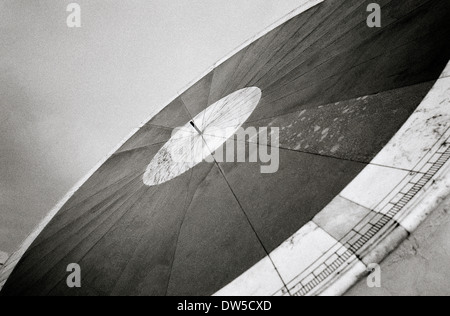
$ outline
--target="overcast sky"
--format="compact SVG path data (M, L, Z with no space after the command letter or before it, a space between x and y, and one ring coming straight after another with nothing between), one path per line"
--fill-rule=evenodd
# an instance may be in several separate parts
M57 0L0 0L0 250L12 253L45 214L65 195L67 191L144 119L162 107L183 87L240 44L300 5L303 0L78 0L82 10L82 29L69 29L66 24L66 6L73 1Z

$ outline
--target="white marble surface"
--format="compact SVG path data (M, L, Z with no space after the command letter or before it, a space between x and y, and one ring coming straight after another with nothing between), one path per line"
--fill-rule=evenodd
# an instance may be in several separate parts
M399 247L380 264L382 275L382 288L368 288L366 279L362 278L360 282L349 291L345 295L352 296L446 296L450 295L450 270L448 266L450 259L450 195L425 221L416 231L409 236L405 242Z
M320 256L316 252L311 258L310 265L305 268L293 279L288 281L287 286L290 295L298 296L299 295L312 296L319 295L326 290L330 293L334 291L346 291L339 288L328 289L330 284L334 284L342 279L343 274L355 278L359 275L362 264L356 256L340 243L336 241L325 251L322 247ZM319 242L326 232L322 230L322 235L312 235L309 237L319 236ZM295 271L295 266L291 268ZM346 284L346 282L341 282L341 284ZM338 264L339 259L342 263ZM314 247L318 246L313 244Z
M409 172L397 169L368 165L339 195L349 200L370 210L374 210L382 200L391 193L403 180L409 173Z
M320 289L315 295L322 296L340 296L346 293L348 289L352 287L360 278L367 274L367 266L360 261L355 259L348 267L348 268L335 277L329 284L332 284L332 286L326 287L324 289Z
M364 218L371 212L371 210L348 200L342 197L338 196L312 220L316 224L337 240L340 240L348 233Z
M323 255L338 242L322 229L312 222L310 222L302 228L288 240L271 253L271 257L283 279L287 283L292 281Z
M409 233L414 232L418 227L439 205L450 193L450 162L447 165L425 189L421 194L417 196L405 210L393 218L398 221Z
M408 236L408 232L404 228L400 226L386 233L381 237L372 242L374 242L368 249L361 257L361 261L367 266L374 264L378 264L404 241Z
M416 111L388 144L375 158L371 163L392 167L418 171L417 165L420 161L435 144L450 126L450 78L439 79L426 97Z
M410 173L402 179L396 187L387 195L386 195L374 209L375 212L383 215L387 215L392 209L394 205L400 201L405 195L405 191L412 186L410 183L412 181L416 181L417 178L421 178L424 174L414 174Z
M443 72L440 78L442 78L449 77L450 75L450 61L447 65L446 69Z

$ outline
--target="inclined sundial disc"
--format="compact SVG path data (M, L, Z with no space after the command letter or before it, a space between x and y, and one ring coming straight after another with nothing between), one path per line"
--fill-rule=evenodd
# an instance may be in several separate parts
M305 1L302 8L226 59L176 98L129 139L97 170L62 203L13 259L22 258L7 281L1 295L289 295L341 294L362 275L370 264L380 262L394 246L412 232L445 192L450 151L449 75L450 44L448 40L450 0L381 1L383 16L382 28L369 28L366 23L369 1L353 0ZM279 128L280 133L273 151L279 155L279 167L275 173L261 173L261 163L205 161L211 153L234 141L234 133L239 128ZM82 269L82 288L67 288L67 265L77 263ZM192 160L173 159L194 147ZM228 127L229 134L216 138L215 131ZM261 140L245 139L247 150Z

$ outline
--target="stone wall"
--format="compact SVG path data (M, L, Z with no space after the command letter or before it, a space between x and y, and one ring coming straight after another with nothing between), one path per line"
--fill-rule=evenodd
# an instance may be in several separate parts
M369 288L365 279L360 281L356 286L347 293L347 295L354 296L435 296L450 295L450 271L449 267L450 257L450 197L448 197L434 213L430 215L422 225L396 250L381 264L381 276L382 284L381 288Z

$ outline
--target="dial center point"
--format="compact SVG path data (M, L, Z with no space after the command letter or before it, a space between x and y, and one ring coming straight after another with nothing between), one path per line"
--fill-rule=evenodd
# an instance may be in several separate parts
M195 124L192 120L190 123L190 124L197 132L201 137L203 134L202 130L201 132L200 130Z

